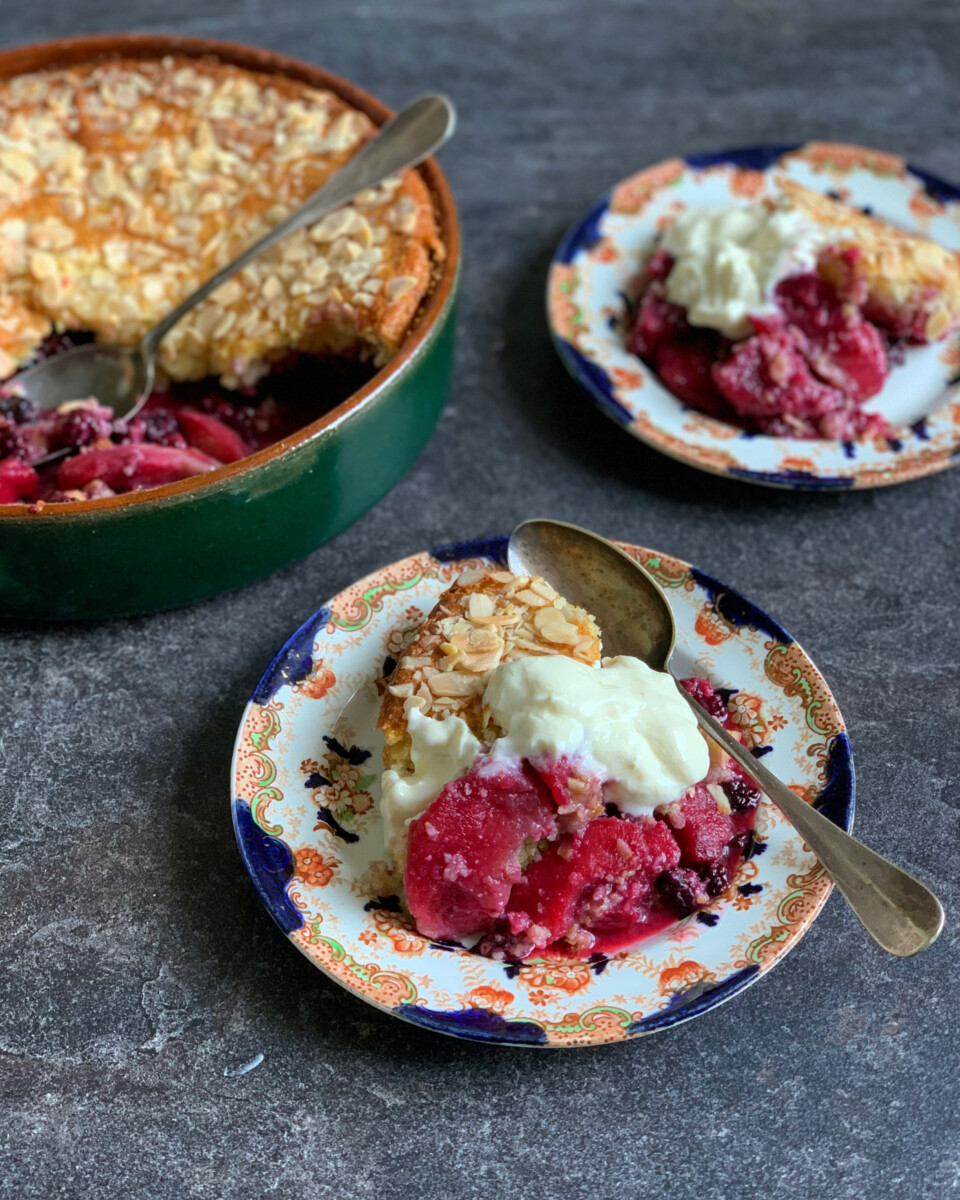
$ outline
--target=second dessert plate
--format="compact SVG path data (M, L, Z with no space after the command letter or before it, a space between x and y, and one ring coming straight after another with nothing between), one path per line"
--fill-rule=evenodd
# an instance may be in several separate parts
M881 392L864 407L882 415L893 429L893 435L846 442L755 435L684 406L624 344L623 321L644 253L659 230L682 210L752 203L777 194L775 176L783 176L813 190L834 195L906 231L932 239L950 250L960 250L960 189L915 168L894 155L860 147L828 143L809 143L797 146L762 146L667 160L627 178L602 199L566 234L552 262L548 284L548 317L554 342L566 367L608 416L651 447L699 469L756 483L795 489L841 489L874 487L912 480L945 469L960 460L960 341L956 336L941 342L909 348L904 362L892 370Z
M331 978L374 1006L422 1027L475 1041L564 1048L612 1042L653 1033L702 1014L752 984L791 949L813 921L831 890L831 881L795 831L765 799L756 814L756 844L727 892L710 906L624 954L579 960L549 957L499 963L451 943L431 941L418 933L393 894L385 894L377 864L386 857L378 809L382 740L375 726L379 707L378 680L402 652L442 592L467 568L504 560L505 538L418 553L368 576L332 599L297 630L268 667L243 714L231 767L232 811L241 856L265 906L294 945ZM853 762L841 715L822 677L803 651L778 623L733 590L682 561L634 545L622 546L658 578L670 601L679 628L675 667L684 676L701 675L733 693L730 705L743 740L791 787L843 828L851 828L854 805Z

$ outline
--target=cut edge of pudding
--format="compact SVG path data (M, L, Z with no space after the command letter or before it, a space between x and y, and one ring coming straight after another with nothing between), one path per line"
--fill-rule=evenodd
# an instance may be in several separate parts
M882 322L918 340L935 343L960 323L960 254L928 238L899 229L885 221L824 194L818 193L780 174L774 178L788 205L816 224L835 231L835 241L818 256L818 272L837 288L839 294L860 304L868 317L873 311Z

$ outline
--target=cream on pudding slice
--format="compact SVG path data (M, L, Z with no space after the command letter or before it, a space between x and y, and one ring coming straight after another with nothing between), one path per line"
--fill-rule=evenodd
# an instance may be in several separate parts
M389 851L400 861L408 824L428 808L449 782L467 773L482 753L499 767L529 760L561 760L575 766L578 774L601 782L604 798L629 816L651 816L659 805L671 802L708 773L710 752L693 715L670 675L652 670L638 659L624 656L605 660L600 669L563 656L529 656L501 664L488 675L482 701L493 727L503 732L486 747L457 715L431 720L412 705L407 715L413 773L403 776L389 768L382 775L380 807Z
M775 290L778 283L789 276L813 271L820 251L837 236L795 210L766 204L689 210L680 214L665 231L660 245L674 260L665 282L667 300L686 309L687 321L693 326L715 329L730 339L744 338L755 331L750 317L776 314Z

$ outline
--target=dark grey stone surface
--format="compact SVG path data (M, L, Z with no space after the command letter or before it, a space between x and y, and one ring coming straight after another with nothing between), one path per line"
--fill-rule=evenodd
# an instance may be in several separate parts
M645 451L595 412L555 363L541 320L545 262L562 229L606 186L633 168L680 151L816 136L883 146L960 179L960 9L945 0L671 2L332 0L70 0L22 5L3 0L0 27L3 44L98 30L166 30L256 42L330 66L396 104L427 87L447 89L461 108L460 134L443 157L465 221L466 255L459 362L453 399L428 450L396 491L339 540L271 580L187 611L88 627L4 627L0 640L2 796L0 983L0 1195L18 1200L68 1198L437 1197L612 1197L933 1200L960 1192L957 962L958 844L958 474L873 493L810 498L718 482ZM375 566L437 542L495 533L532 514L553 514L687 557L761 601L815 654L850 723L859 772L858 833L938 888L951 922L937 946L915 962L885 958L835 896L802 944L771 975L727 1006L653 1040L555 1055L461 1044L385 1018L332 985L286 942L261 908L237 856L228 814L227 763L240 711L263 666L291 630L325 598ZM264 1062L242 1078L223 1075L260 1052Z

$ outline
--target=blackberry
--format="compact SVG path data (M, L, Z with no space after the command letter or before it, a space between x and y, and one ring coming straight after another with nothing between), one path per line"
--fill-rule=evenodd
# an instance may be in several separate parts
M726 707L721 696L715 692L711 684L705 679L697 677L692 677L680 681L683 688L712 716L722 723L728 715Z
M0 402L4 403L3 415L19 425L24 425L36 421L39 411L35 402L27 397L17 397L0 389Z
M115 429L121 434L122 440L133 443L147 443L172 447L182 449L186 447L186 442L182 434L175 414L170 409L158 408L143 412L128 423L124 429Z
M695 910L702 901L703 882L697 872L686 868L675 867L662 872L655 881L655 887L667 905L680 917L685 917Z
M29 461L32 451L31 427L18 425L12 420L6 417L0 417L0 459L8 457L14 457Z
M701 867L700 871L708 896L715 897L726 891L730 884L730 879L728 870L723 860L716 860Z
M198 406L200 410L213 416L224 424L237 431L244 438L249 441L255 440L258 432L256 425L257 409L250 405L238 405L229 401L215 391L206 395L201 399Z
M760 791L742 779L733 779L721 785L733 812L743 813L755 808L760 800Z
M96 409L76 409L60 415L56 418L50 442L61 448L72 448L85 446L101 438L106 438L111 435L113 424L111 412L106 408Z
M87 344L95 340L95 336L92 332L80 331L65 331L61 333L53 333L44 338L37 347L28 366L50 358L82 345Z

